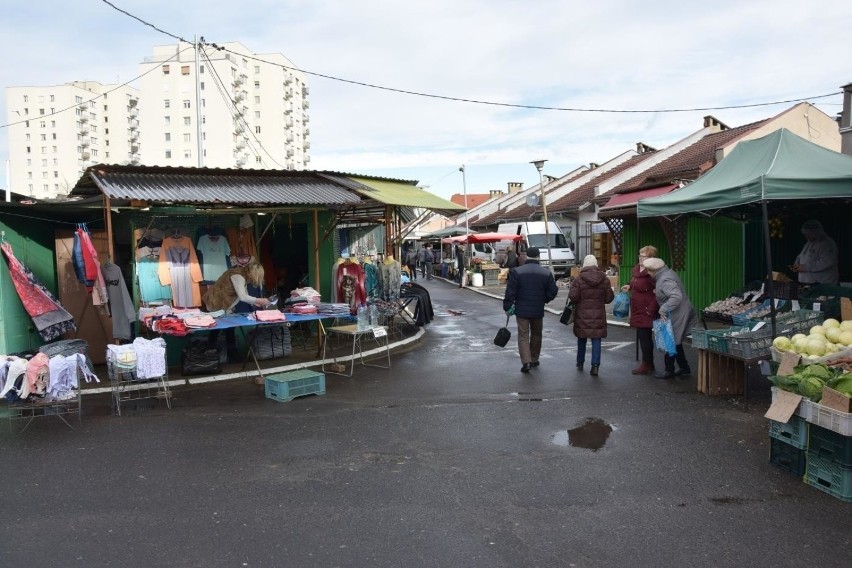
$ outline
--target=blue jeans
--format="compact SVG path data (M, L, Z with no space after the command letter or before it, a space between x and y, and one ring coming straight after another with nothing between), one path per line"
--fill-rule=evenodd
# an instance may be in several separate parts
M601 357L601 346L602 342L601 338L591 338L592 349L591 350L591 365L598 366L600 365ZM587 342L587 338L578 338L577 365L585 363L585 357Z

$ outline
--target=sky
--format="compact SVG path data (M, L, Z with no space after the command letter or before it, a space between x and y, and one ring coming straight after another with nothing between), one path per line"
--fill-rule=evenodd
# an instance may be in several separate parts
M776 115L801 100L809 100L832 118L842 110L841 86L852 82L852 61L848 33L852 26L852 3L835 0L718 0L714 2L613 0L586 2L566 0L251 0L240 2L213 0L110 0L113 5L152 25L146 25L99 0L0 0L0 30L3 122L6 116L5 86L58 85L77 80L124 83L139 75L139 63L158 46L177 42L157 29L191 41L195 34L215 43L238 41L257 54L281 52L309 76L312 168L412 180L441 197L506 190L508 182L539 183L538 172L530 161L547 160L542 173L556 178L590 162L601 163L635 147L638 141L661 149L700 129L707 114L733 127ZM0 130L0 160L8 158L8 136L4 121ZM318 75L384 87L370 88ZM522 107L553 107L576 110L543 110ZM6 171L1 168L0 187L6 186ZM391 88L434 96L401 94ZM481 104L437 97L496 103Z

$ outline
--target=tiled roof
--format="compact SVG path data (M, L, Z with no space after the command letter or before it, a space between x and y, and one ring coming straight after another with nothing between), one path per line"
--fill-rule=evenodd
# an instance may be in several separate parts
M484 203L493 197L489 194L469 194L466 196L467 200L466 208L472 209ZM455 194L451 196L450 201L464 207L465 205L465 196L462 194Z
M655 151L647 151L632 157L621 164L596 177L557 200L552 203L548 203L548 212L554 212L574 209L585 203L592 201L595 196L595 188L605 181L638 164L655 154Z
M769 119L709 134L676 154L668 158L595 198L597 203L604 203L614 194L640 190L645 188L666 185L677 179L693 180L715 165L715 155L718 148L726 146L765 124Z

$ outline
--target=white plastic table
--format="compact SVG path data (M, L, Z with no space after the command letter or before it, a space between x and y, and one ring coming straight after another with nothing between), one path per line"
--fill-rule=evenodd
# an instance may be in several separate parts
M323 344L323 363L322 368L323 372L350 377L353 375L356 359L356 348L361 364L365 366L386 369L391 367L389 348L389 339L386 327L381 326L359 330L357 324L329 327L325 329L327 337ZM349 373L333 370L330 364L326 369L326 352L333 334L352 339L352 350L349 358L350 362ZM377 351L381 352L383 347L387 364L383 365L367 362L364 357L364 342L372 339L378 343ZM334 369L337 369L337 358L334 354L334 350L331 346L331 356L334 362Z

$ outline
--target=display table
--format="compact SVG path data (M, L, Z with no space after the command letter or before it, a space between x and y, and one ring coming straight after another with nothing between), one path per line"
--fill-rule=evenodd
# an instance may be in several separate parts
M323 343L323 372L350 377L353 375L356 358L356 348L360 361L363 366L386 369L390 368L389 340L387 328L383 326L359 330L357 324L339 326L326 328L326 339ZM347 340L351 339L352 344L351 355L349 356L350 366L348 373L338 371L339 366L332 346L330 352L334 365L326 365L326 355L329 343L334 334ZM367 363L364 358L364 342L373 339L378 343L378 351L381 352L383 348L387 362L387 366ZM385 338L382 344L381 338ZM345 372L345 365L342 366Z

